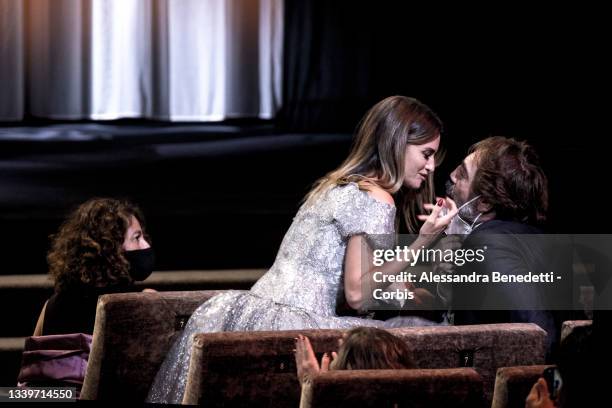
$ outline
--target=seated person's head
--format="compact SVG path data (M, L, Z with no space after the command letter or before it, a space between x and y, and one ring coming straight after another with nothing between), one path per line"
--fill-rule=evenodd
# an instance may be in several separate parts
M153 253L144 230L144 218L141 211L134 205L129 202L105 198L96 198L88 201L79 206L61 226L57 234L52 237L51 249L48 254L49 272L55 281L56 291L86 288L97 288L128 285L137 280L143 280L151 273L153 266Z
M336 357L330 365L330 369L335 370L389 369L402 369L415 367L412 357L412 352L405 342L388 332L382 329L367 327L359 327L349 331L344 337Z
M573 331L561 344L559 352L559 360L557 365L563 382L560 392L558 406L567 408L569 407L590 406L585 404L593 395L593 387L595 383L594 344L592 334L592 330L590 326L576 327Z
M525 142L499 136L485 139L473 145L463 162L451 173L447 188L447 193L459 207L471 200L475 200L471 204L461 209L459 215L471 222L478 214L483 213L481 220L494 218L533 224L537 224L545 221L548 204L548 185L546 176L540 166L538 157L534 149Z
M567 408L587 406L597 406L596 386L599 373L595 372L594 342L591 327L576 327L570 335L561 343L557 368L560 379L559 388L555 390L551 389L551 385L544 378L540 378L534 385L526 400L526 408Z

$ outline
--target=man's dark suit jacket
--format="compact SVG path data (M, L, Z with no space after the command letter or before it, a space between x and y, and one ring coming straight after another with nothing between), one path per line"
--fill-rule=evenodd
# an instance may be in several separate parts
M480 225L466 239L462 248L486 248L483 262L473 262L457 269L455 273L468 274L472 272L490 275L494 271L509 275L554 272L562 276L562 280L555 280L554 284L519 283L509 284L453 284L453 298L454 324L460 325L467 324L512 323L528 322L537 324L547 332L548 348L547 352L549 359L556 348L559 340L561 323L570 317L571 313L551 310L552 306L558 309L563 309L563 302L571 302L572 290L572 254L567 243L553 236L543 237L541 229L525 224L511 221L491 220Z

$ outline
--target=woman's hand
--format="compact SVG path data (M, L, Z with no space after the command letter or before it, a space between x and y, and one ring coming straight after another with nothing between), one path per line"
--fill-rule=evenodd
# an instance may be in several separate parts
M423 207L427 210L432 212L428 215L418 215L417 217L419 220L424 222L419 232L419 237L430 244L447 228L451 221L458 211L457 207L454 201L447 197L446 199L438 198L435 205L426 203ZM444 207L446 209L446 213L442 216L440 213Z
M305 382L309 381L321 372L328 371L331 360L328 354L324 353L320 365L316 358L310 342L308 338L302 335L299 335L295 340L295 358L297 370L297 374L299 382L303 386Z

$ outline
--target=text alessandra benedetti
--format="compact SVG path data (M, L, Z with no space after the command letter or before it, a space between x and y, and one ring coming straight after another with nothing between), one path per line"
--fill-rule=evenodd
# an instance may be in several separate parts
M550 283L554 282L554 272L540 273L539 274L530 272L523 274L504 274L500 272L493 271L490 275L486 274L478 274L474 272L467 274L435 274L432 272L423 272L420 274L409 272L404 272L394 275L386 275L381 272L375 272L373 278L375 282L384 283L384 282L391 283L401 282L418 283L509 283ZM559 275L556 279L562 279Z

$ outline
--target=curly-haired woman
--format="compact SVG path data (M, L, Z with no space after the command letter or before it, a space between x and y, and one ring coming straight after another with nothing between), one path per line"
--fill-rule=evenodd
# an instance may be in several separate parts
M137 207L129 202L106 198L94 198L80 205L61 226L57 234L52 237L51 249L48 254L49 272L55 283L55 293L46 303L36 328L35 335L78 333L92 334L94 325L98 295L109 293L131 291L134 281L147 279L153 269L154 255L143 228L144 220L142 213Z

